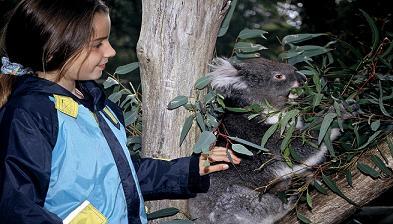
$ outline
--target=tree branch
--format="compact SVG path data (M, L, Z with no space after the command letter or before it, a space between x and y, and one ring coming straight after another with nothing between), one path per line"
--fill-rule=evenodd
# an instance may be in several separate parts
M298 211L303 214L314 223L322 224L339 223L343 221L355 212L357 208L353 205L350 204L339 196L331 192L327 196L319 193L315 192L312 195L313 204L314 206L311 212L305 204L298 207ZM360 206L365 205L382 194L384 192L393 186L393 178L389 177L374 180L370 177L362 174L355 166L351 170L353 178L353 187L349 186L344 176L338 176L334 178L337 184L345 195ZM386 158L387 165L391 168L393 167L393 158L389 151L388 144L384 142L361 156L358 160L365 164L366 164L374 168L375 166L370 160L370 155L379 155L383 154ZM296 216L296 212L294 210L278 222L280 223L299 223Z

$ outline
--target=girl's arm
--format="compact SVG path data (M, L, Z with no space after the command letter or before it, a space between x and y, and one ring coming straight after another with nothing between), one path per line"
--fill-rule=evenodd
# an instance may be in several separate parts
M42 133L43 129L39 127L39 124L30 113L22 109L13 109L7 108L0 112L0 167L0 220L9 223L62 223L62 220L54 214L49 212L43 207L49 182L51 162L52 148L46 137Z

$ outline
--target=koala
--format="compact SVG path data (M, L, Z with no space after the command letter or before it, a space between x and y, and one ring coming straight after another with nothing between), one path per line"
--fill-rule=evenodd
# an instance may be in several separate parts
M294 139L291 144L299 156L301 161L292 167L288 166L282 157L280 147L283 138L276 132L269 140L265 147L271 151L267 154L263 153L256 154L256 149L249 147L249 151L253 151L254 156L237 155L243 159L239 165L230 165L229 170L210 174L210 190L205 194L200 194L195 198L189 200L189 212L195 223L208 224L212 223L235 224L267 224L276 222L291 210L296 198L289 197L286 204L274 193L288 189L291 180L291 176L295 174L299 175L307 173L311 167L324 161L327 148L322 144L319 150L302 143L301 140ZM252 104L266 101L277 110L283 110L288 100L297 96L290 93L292 88L301 86L306 80L305 76L297 73L294 66L261 58L244 60L238 63L231 64L227 59L217 58L209 74L212 88L225 97L225 105L231 107L244 107ZM260 145L262 137L269 127L278 121L278 115L269 116L269 110L260 115L266 118L261 122L260 118L249 119L246 113L225 112L221 120L229 136L238 137L256 144ZM302 120L298 119L295 129L300 130L304 127ZM334 130L331 137L332 139L336 137L338 131ZM225 146L225 142L217 141L217 145Z

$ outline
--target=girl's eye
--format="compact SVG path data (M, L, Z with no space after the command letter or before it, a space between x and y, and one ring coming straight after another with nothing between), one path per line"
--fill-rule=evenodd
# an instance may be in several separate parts
M99 43L94 45L94 48L98 48L102 46L102 42Z

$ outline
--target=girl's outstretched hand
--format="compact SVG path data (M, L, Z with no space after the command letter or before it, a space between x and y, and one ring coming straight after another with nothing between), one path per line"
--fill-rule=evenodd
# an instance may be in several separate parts
M205 164L205 160L211 163L214 162L219 162L221 161L229 163L231 162L227 154L227 149L224 147L214 147L207 156L207 154L201 154L200 158L199 159L199 172L201 176L204 175L214 172L225 170L229 168L228 164L224 163L208 166L206 168ZM233 150L228 150L230 157L231 157L234 164L239 164L241 160L241 159L234 155L232 151Z

